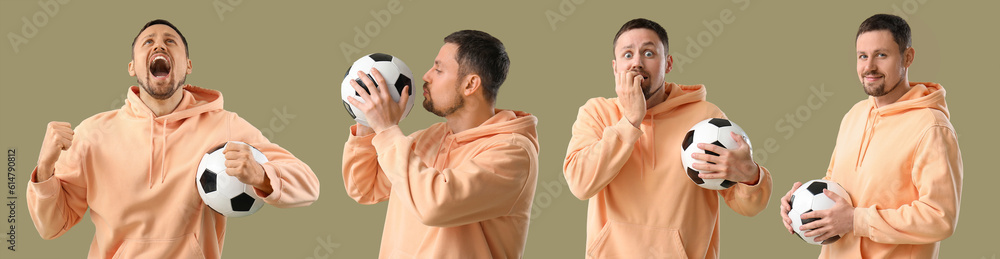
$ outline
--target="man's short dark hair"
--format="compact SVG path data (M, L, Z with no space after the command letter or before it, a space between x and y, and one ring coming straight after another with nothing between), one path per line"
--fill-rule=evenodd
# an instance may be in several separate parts
M505 80L508 72L510 60L504 46L500 40L483 31L473 30L463 30L452 33L444 38L444 43L451 43L459 45L455 58L459 64L459 75L463 77L471 73L475 73L481 77L484 96L489 101L495 101L500 87Z
M149 22L144 25L139 31L133 40L132 44L133 50L137 39L144 30L151 26L160 24L168 26L178 33L185 47L186 56L189 57L189 52L188 43L183 35L173 24L166 20L161 19L157 19Z
M888 30L893 36L894 40L897 44L901 53L902 53L912 45L911 30L907 22L902 18L898 16L889 14L877 14L868 18L860 25L856 36L856 40L863 33L871 31Z
M664 28L659 24L653 21L643 18L636 18L625 23L616 34L613 41L613 51L621 34L627 31L635 29L648 29L653 31L657 34L663 45L665 53L668 53L669 51L668 35Z

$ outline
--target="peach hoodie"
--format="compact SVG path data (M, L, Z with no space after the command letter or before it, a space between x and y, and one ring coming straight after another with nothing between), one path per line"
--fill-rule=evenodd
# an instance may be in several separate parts
M564 165L564 173L571 191L578 199L590 199L588 209L586 258L718 258L720 238L720 195L733 210L742 215L752 216L763 210L767 205L772 185L769 172L761 166L759 182L755 185L737 184L726 190L717 191L700 188L688 178L681 163L681 142L691 126L704 119L725 116L719 108L705 100L706 90L703 85L681 85L666 82L665 89L669 91L666 101L647 110L639 130L624 118L617 99L593 98L580 108L573 130Z
M377 134L356 137L356 126L352 126L350 136L345 144L343 162L344 182L348 195L361 204L372 204L389 200L379 257L384 258L520 258L524 251L538 170L538 145L536 129L537 119L528 113L506 110L497 110L495 115L477 127L453 134L445 123L438 123L407 136L396 126Z
M945 89L937 83L911 83L911 89L895 103L877 108L872 97L857 103L843 118L830 164L825 179L836 181L843 186L850 195L854 205L854 229L835 243L823 247L819 258L937 258L940 241L952 235L957 224L960 204L963 173L961 156L955 131L949 120L949 114L945 99Z
M37 167L32 174L27 190L27 200L30 214L38 232L45 239L52 239L62 235L79 222L89 207L96 230L87 258L220 258L225 234L226 218L205 206L196 189L194 175L204 153L226 141L243 141L261 150L270 161L263 166L274 191L263 200L276 207L295 207L310 205L319 196L319 182L310 168L287 151L267 140L257 129L234 113L223 110L223 99L220 92L188 85L182 90L183 98L176 110L158 118L138 97L139 87L129 87L126 101L121 109L100 113L81 122L76 128L71 148L61 154L56 164L54 177L42 182L36 181Z

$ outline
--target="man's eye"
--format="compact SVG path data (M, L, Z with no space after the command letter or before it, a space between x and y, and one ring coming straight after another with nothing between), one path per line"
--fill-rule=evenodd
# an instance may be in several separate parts
M878 54L879 57L887 57L887 55L883 53Z
M649 51L647 51L643 54L647 57L653 57L653 52Z
M627 53L626 54L625 52L624 57L628 59L631 58L632 58L632 53L630 52Z
M862 59L866 59L869 57L866 55L860 55L859 58Z

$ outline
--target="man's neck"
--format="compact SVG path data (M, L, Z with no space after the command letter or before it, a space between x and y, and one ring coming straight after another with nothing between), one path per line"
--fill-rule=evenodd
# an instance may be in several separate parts
M495 115L495 111L494 104L492 103L480 100L467 100L465 107L446 117L446 123L453 133L458 133L478 126Z
M646 101L646 108L647 110L660 104L664 102L667 98L671 89L664 83L663 83L661 88L652 94Z
M882 96L873 98L875 99L876 107L883 107L892 104L896 102L911 89L911 87L907 79L904 77L901 81L899 85L895 86L892 91Z
M179 91L174 92L172 96L166 99L158 99L154 98L146 93L144 89L140 89L139 94L140 100L153 112L156 117L158 117L169 114L175 110L179 105L183 97L184 93L183 88Z

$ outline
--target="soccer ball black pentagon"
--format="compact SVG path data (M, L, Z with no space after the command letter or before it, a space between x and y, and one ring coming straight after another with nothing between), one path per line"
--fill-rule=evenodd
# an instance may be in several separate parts
M791 226L795 233L806 242L815 245L824 245L833 243L840 239L840 236L834 236L821 242L814 242L816 236L810 237L803 236L806 231L798 230L801 226L820 219L819 218L801 219L801 215L809 212L828 209L832 208L835 202L823 193L823 189L829 189L844 199L853 206L849 195L844 188L837 183L832 181L822 180L812 180L802 185L794 191L790 199L791 207L788 216L792 222Z
M682 162L686 174L694 183L703 188L714 190L722 190L733 186L736 182L723 179L703 179L697 176L701 171L693 168L693 163L703 163L706 162L692 158L692 154L697 153L706 153L712 155L719 156L716 153L703 150L697 147L697 143L707 143L730 149L735 149L737 142L730 136L730 132L740 135L747 144L750 145L750 141L744 130L734 123L726 119L716 118L711 119L707 119L696 124L687 132L681 146L682 150L681 155ZM714 173L710 171L705 173Z
M205 204L215 211L227 217L241 217L251 215L260 209L264 203L255 193L252 186L242 183L236 177L230 176L226 172L224 149L227 145L236 144L247 145L242 142L228 142L211 150L203 156L196 173L196 183L199 194ZM251 146L254 159L261 164L265 163L269 160L257 149Z
M377 82L370 73L371 68L377 69L381 74L385 80L386 84L390 85L389 92L394 101L398 102L402 94L403 87L410 85L408 102L401 119L407 116L413 105L415 98L413 94L413 74L403 61L398 58L388 54L378 53L374 53L359 58L347 71L341 87L342 100L345 107L351 117L362 125L369 126L365 116L362 111L349 103L347 98L354 98L363 103L364 101L353 87L351 86L350 81L356 81L365 91L370 93L369 89L357 75L357 71L362 71L370 78L372 82Z

